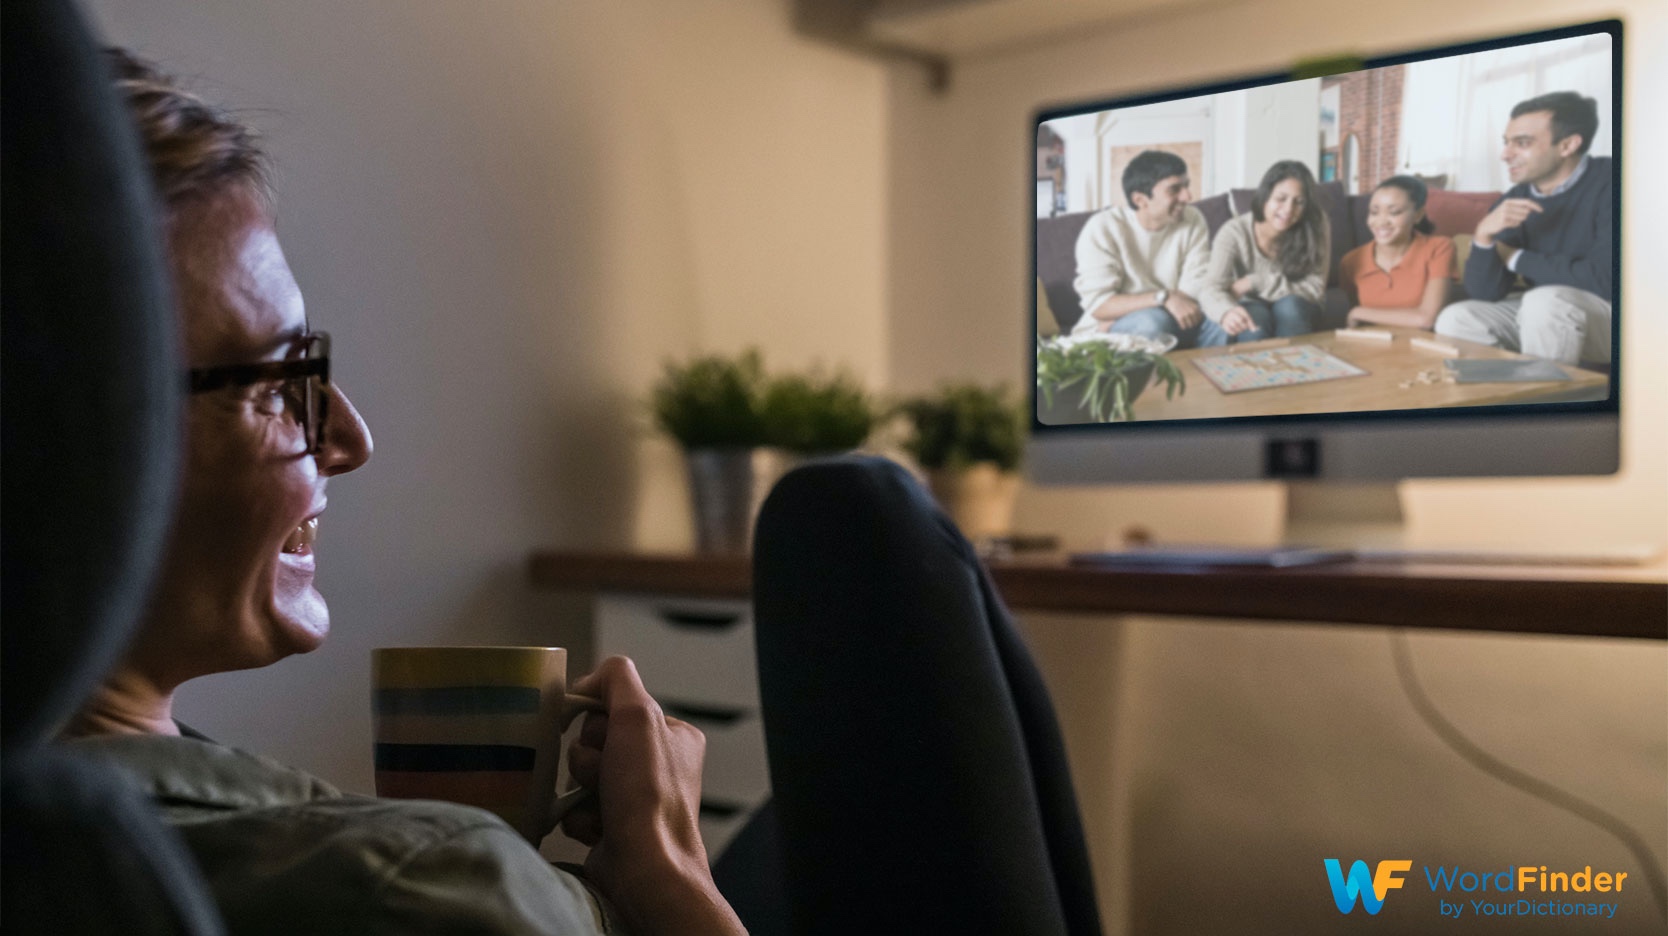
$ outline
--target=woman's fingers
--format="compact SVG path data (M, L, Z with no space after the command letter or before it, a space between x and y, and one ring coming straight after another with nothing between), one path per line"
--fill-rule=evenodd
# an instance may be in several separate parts
M594 847L602 838L602 826L600 813L593 802L575 808L566 815L561 824L562 831L567 836L589 847Z
M637 672L635 665L629 658L616 656L605 660L593 671L574 683L571 692L600 699L606 710L612 711L619 702L629 699L642 700L650 698Z
M605 713L593 712L587 714L583 720L577 742L600 750L603 746L607 736L608 718Z
M576 742L569 746L569 770L577 784L595 790L599 785L602 756L601 749Z
M711 882L708 857L699 832L699 807L704 738L696 727L668 716L644 688L633 664L625 658L611 658L574 685L573 691L603 699L607 718L590 715L570 749L571 772L577 781L598 791L594 801L570 814L563 826L565 834L592 846L585 864L589 876L617 906L637 915L634 930L644 932L743 932ZM704 908L717 910L723 927L696 928L689 923ZM668 898L674 891L689 895L689 899Z

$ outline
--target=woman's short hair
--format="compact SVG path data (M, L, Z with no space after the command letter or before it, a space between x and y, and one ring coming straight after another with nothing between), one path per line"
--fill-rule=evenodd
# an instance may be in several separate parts
M1293 178L1300 183L1303 208L1298 220L1278 236L1275 242L1278 263L1285 277L1294 280L1309 276L1321 268L1328 247L1325 214L1318 202L1317 186L1313 175L1306 165L1297 160L1283 160L1275 163L1267 170L1253 196L1252 211L1254 220L1264 222L1264 207L1278 184Z
M156 191L166 213L171 215L186 204L235 192L245 192L270 205L271 195L268 159L253 128L184 89L153 64L124 49L110 48L104 51L118 92L135 121Z
M1428 196L1428 189L1423 181L1413 176L1405 175L1396 175L1385 179L1374 188L1374 192L1386 188L1397 188L1405 194L1415 211L1421 211L1425 208ZM1420 233L1429 234L1434 232L1435 226L1428 216L1423 216L1414 226L1414 230Z

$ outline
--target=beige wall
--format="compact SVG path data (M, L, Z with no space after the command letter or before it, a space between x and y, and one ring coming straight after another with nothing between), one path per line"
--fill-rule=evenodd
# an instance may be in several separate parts
M457 0L286 0L282 3L203 4L181 0L94 0L90 7L107 40L138 47L265 128L279 169L281 233L316 325L335 332L339 377L372 426L377 454L361 473L333 481L321 532L319 582L333 609L333 636L322 651L260 671L203 679L183 689L179 716L225 741L271 754L355 789L369 789L368 649L379 644L455 642L561 642L587 650L583 603L531 594L520 581L526 551L539 545L676 546L688 543L688 516L675 451L649 436L638 399L666 357L757 344L780 367L843 360L875 385L884 380L885 70L794 37L776 0L660 3L653 0L470 3Z
M1062 709L1111 931L1149 933L1329 931L1343 920L1330 905L1321 858L1407 855L1417 861L1501 865L1528 859L1638 867L1616 841L1568 815L1491 780L1443 748L1416 717L1396 684L1385 630L1034 616L1025 623ZM1347 51L1370 54L1598 18L1602 12L1571 2L1269 2L1186 4L1175 14L962 62L947 95L933 96L913 70L893 73L891 107L891 369L895 386L919 390L951 376L1023 381L1029 316L1030 116L1043 106L1277 69L1301 58ZM1615 478L1423 481L1404 486L1411 532L1427 542L1664 544L1668 537L1668 372L1653 364L1668 340L1668 290L1654 271L1668 251L1668 181L1655 167L1668 144L1657 102L1668 87L1668 9L1644 0L1613 5L1628 20L1625 257L1624 469ZM1456 635L1415 635L1412 654L1431 694L1449 717L1492 752L1623 817L1662 853L1668 830L1668 654L1660 644ZM1018 525L1089 546L1135 522L1170 540L1269 542L1276 536L1284 500L1274 484L1025 490ZM1390 918L1388 909L1375 929L1423 933L1435 924L1434 910ZM1624 905L1627 932L1649 930L1651 903L1643 885Z

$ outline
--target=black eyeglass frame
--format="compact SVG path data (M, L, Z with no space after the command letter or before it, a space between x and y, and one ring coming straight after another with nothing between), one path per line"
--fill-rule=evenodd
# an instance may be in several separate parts
M302 404L298 417L307 443L307 454L316 454L323 449L325 424L328 416L331 336L323 331L306 333L297 339L304 357L284 360L191 369L188 373L188 392L193 395L231 387L246 387L269 381L303 381Z

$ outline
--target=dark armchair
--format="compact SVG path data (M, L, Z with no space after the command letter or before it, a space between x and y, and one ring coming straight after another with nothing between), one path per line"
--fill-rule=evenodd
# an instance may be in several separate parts
M134 138L89 31L67 0L7 4L0 63L3 72L3 211L3 362L0 366L4 465L3 590L2 771L0 778L0 874L7 931L36 933L210 934L222 929L189 855L145 801L111 772L57 749L49 740L117 658L139 618L172 511L180 392L174 316L146 177Z

